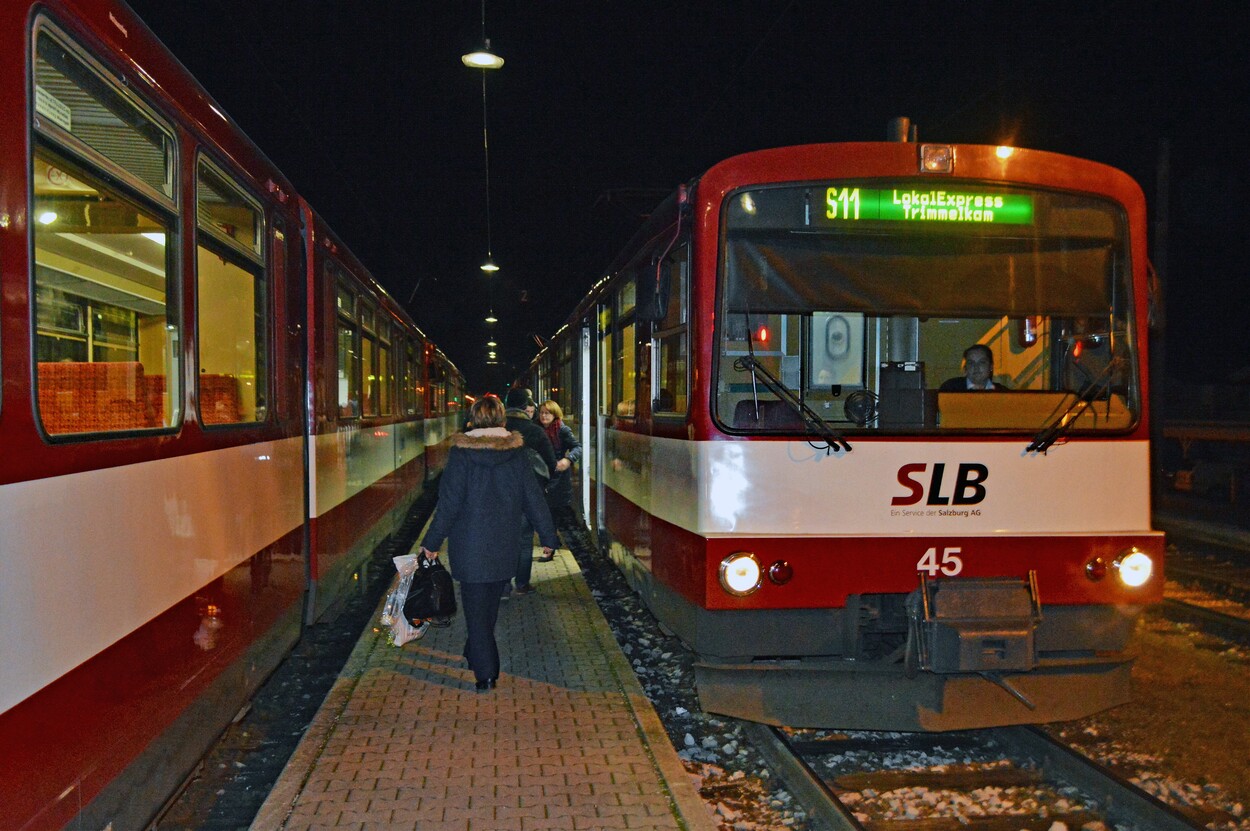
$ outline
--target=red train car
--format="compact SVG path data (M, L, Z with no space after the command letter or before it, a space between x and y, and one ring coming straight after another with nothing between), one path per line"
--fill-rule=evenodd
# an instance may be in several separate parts
M344 597L369 550L395 526L440 464L439 446L458 422L464 379L284 179L122 2L71 0L0 6L0 147L0 574L0 818L14 828L140 828L149 822L215 738L311 622Z
M705 709L776 724L869 729L938 730L1073 718L1120 703L1129 695L1131 636L1138 610L1161 597L1163 538L1150 527L1146 343L1149 293L1143 193L1129 177L1102 164L1021 148L892 142L799 146L754 152L724 160L663 203L521 380L537 394L559 400L585 438L582 501L597 537L661 621L698 653L698 691Z

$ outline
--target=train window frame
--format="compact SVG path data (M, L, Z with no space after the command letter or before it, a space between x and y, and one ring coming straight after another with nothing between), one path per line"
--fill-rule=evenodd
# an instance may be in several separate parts
M182 423L183 334L186 329L182 306L183 291L178 242L182 236L182 219L178 205L179 142L172 120L131 92L121 75L112 71L42 14L31 25L27 81L32 107L27 125L30 216L52 215L51 220L27 223L31 256L29 320L31 367L37 428L50 443L175 432ZM116 260L116 269L68 256L48 251L60 268L41 258L40 227L58 222L54 212L37 209L41 163L50 188L70 189L107 196L107 200L83 204L83 229L116 223L118 229L104 232L107 239L83 241L92 252ZM46 284L56 272L83 296L67 301L84 323L84 360L63 357L54 364L113 364L90 372L95 380L84 385L80 373L62 378L66 371L40 359L40 293L65 292ZM157 148L160 186L104 152L73 130L74 106L112 111L123 125L131 123L116 112L121 109L159 139L144 146ZM41 42L60 48L64 65L58 76L66 82L61 101L40 82L41 66L53 64L40 51ZM94 339L92 322L120 309L131 335L124 344ZM131 351L133 361L97 361L96 347ZM156 267L135 254L133 245L161 247ZM105 406L87 392L100 382L116 395ZM159 296L145 297L143 271L158 274L160 286L146 286ZM60 239L82 236L72 231L51 230ZM60 415L52 397L72 407ZM142 338L145 318L151 318L146 328L158 337ZM125 243L125 248L109 245L115 235ZM146 317L142 304L157 304ZM100 217L90 217L92 207L100 207ZM153 223L144 232L139 217ZM149 242L124 240L144 235ZM159 366L161 375L150 374L152 365ZM67 429L53 428L58 421L65 421ZM145 351L144 342L159 341Z
M145 196L176 212L178 208L179 140L171 120L135 93L122 72L113 70L81 45L45 13L40 13L32 24L28 60L29 99L32 104L30 125L34 132L79 157L90 167L100 170L119 181L127 183ZM149 180L101 150L72 130L74 106L61 99L73 97L73 92L65 92L59 97L39 84L40 40L44 37L64 49L67 57L78 61L94 80L98 90L112 93L115 103L127 105L132 115L144 120L147 128L156 132L163 141L163 175L160 187L154 187ZM99 106L107 108L107 102L95 100Z
M357 311L359 296L356 290L348 284L347 273L333 258L325 257L324 272L335 293L335 305L333 315L334 336L333 341L336 390L334 409L336 420L353 421L361 418L361 386L360 327ZM345 330L349 347L346 354L348 360L345 368L343 347Z
M266 423L271 418L273 347L272 321L274 280L267 265L268 218L262 201L249 191L238 176L230 173L201 147L195 160L196 256L192 278L195 315L196 395L199 423L203 429L241 428ZM205 294L219 293L219 298L238 298L238 291L220 291L217 282L231 280L236 290L247 275L251 278L252 353L249 362L238 363L238 333L227 324L224 328L207 325L206 310L218 306L204 302ZM205 209L208 202L203 195L206 177L218 197L238 199L235 210L252 212L251 245L243 244L222 221L218 209ZM210 351L216 353L213 360L220 360L234 372L206 373L207 355ZM211 332L226 332L225 347L210 347L214 339L204 337ZM226 379L234 379L234 393L231 397ZM211 398L213 402L211 410L205 404ZM222 271L217 270L216 261L220 262ZM241 316L225 315L233 320ZM250 384L246 373L252 372Z
M612 416L619 419L634 420L639 416L637 403L639 379L638 356L639 351L638 334L641 321L638 319L636 301L636 283L632 280L624 280L614 293L613 302L615 310L613 347L611 369L613 377L613 399L610 403Z
M940 354L957 356L970 343L1006 338L1019 316L1034 314L1012 295L996 305L989 293L959 293L961 305L934 303L915 313L916 294L887 285L883 290L893 305L865 301L861 290L839 313L858 312L875 328L865 335L861 384L804 384L812 335L810 319L799 352L799 383L784 375L786 352L754 352L806 404L831 411L830 423L860 435L1028 435L1046 425L1048 410L1071 409L1089 394L1077 387L1010 387L1017 404L992 407L993 398L978 399L981 418L970 417L962 403L937 387L937 381L949 373L926 366L935 339L921 335L925 324L983 330L958 333L958 343ZM976 235L961 237L965 226L949 226L949 239L983 239L993 243L987 254L1013 253L1010 246L1030 241L1045 242L1052 256L1080 257L1085 281L1067 280L1060 300L1048 292L1044 320L1057 326L1057 339L1046 338L1046 365L1056 378L1067 355L1062 344L1073 340L1065 328L1105 305L1108 316L1102 335L1085 338L1111 352L1103 366L1120 368L1120 375L1097 377L1101 408L1081 407L1089 422L1071 428L1073 436L1114 439L1138 428L1143 404L1132 285L1133 263L1125 206L1109 195L1019 182L994 182L975 185L988 192L1029 196L1035 230L1022 234L1020 222L977 228ZM713 417L719 428L730 434L801 432L783 408L769 408L780 415L757 425L735 425L734 395L753 394L754 385L740 380L731 343L745 311L754 326L760 317L794 315L809 317L818 307L801 307L814 284L803 282L818 254L785 272L797 288L764 291L774 284L730 273L765 261L775 270L783 260L769 248L796 239L808 242L822 236L843 238L832 254L839 257L870 256L881 246L882 229L853 226L807 230L802 209L805 200L785 199L805 191L809 201L813 184L788 182L744 187L727 194L722 203L717 258ZM947 239L933 233L898 236L901 243L946 252L933 241ZM911 178L884 178L840 182L876 188L892 182L905 187ZM754 193L753 210L732 217L744 189ZM868 284L856 268L839 269L854 290ZM912 281L955 296L956 281L948 276L945 283ZM771 213L758 208L766 191L780 208ZM914 378L885 375L911 366ZM889 405L878 402L882 389L891 393ZM1035 279L1051 279L1039 264ZM797 221L802 234L784 234ZM862 388L872 396L850 399ZM747 251L731 251L731 239ZM771 392L761 395L771 403L777 400ZM841 395L843 416L835 404ZM949 402L953 418L943 412ZM1096 292L1106 295L1100 306Z
M676 247L662 262L660 266L670 270L665 318L655 322L651 337L651 372L650 393L653 417L663 419L684 418L689 409L690 371L689 340L689 316L690 250L688 242ZM676 348L681 369L679 378L665 371L670 361L665 359ZM663 386L666 380L677 380L681 389L673 390Z
M614 324L614 305L609 298L599 303L596 312L599 347L599 371L597 375L600 380L597 407L600 415L609 418L613 415L615 381L612 370L613 366L613 340L616 336Z
M395 355L393 348L392 334L393 330L391 323L385 320L380 320L378 325L377 370L379 401L379 416L390 416L394 414L394 393L395 371L394 363Z
M361 418L375 418L379 416L379 396L378 359L379 341L377 333L377 308L372 300L362 294L359 303L360 336L357 340L360 355L361 411Z

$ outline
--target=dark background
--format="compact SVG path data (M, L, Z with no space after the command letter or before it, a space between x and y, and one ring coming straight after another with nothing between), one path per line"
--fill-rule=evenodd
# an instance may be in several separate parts
M1166 280L1166 381L1250 382L1250 348L1246 344L1250 283L1244 248L1250 217L1250 58L1250 3L1048 2L1044 3L643 0L489 0L484 31L507 65L486 75L489 140L489 249L503 270L489 279L478 268L488 249L482 72L462 66L459 55L481 45L483 9L480 0L130 0L133 8L289 178L420 325L466 373L472 391L500 390L537 352L535 337L552 334L653 207L671 190L727 156L760 148L800 143L883 139L891 117L910 116L924 141L1011 144L1083 156L1123 169L1140 183L1152 208L1151 254ZM485 343L495 332L502 365L487 367ZM492 307L501 321L492 328L482 321Z

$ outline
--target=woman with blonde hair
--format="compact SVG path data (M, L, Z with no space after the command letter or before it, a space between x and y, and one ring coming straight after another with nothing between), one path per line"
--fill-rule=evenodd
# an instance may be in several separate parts
M547 558L559 542L543 493L535 478L520 435L507 430L505 408L496 396L483 396L471 408L471 430L453 436L452 445L441 479L435 513L419 548L427 558L435 558L446 538L453 578L460 582L461 598L467 633L464 654L475 677L478 692L494 690L500 671L500 659L494 633L502 592L516 572L515 538L523 513L537 531Z

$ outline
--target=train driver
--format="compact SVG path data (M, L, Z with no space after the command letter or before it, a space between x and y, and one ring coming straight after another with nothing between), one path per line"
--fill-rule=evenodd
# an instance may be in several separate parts
M978 343L967 348L963 354L964 375L948 379L941 384L938 391L947 392L998 390L1007 390L1006 386L993 380L993 354L988 346Z

